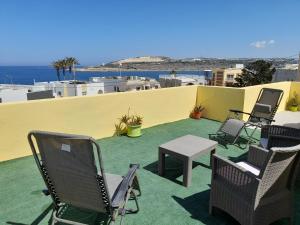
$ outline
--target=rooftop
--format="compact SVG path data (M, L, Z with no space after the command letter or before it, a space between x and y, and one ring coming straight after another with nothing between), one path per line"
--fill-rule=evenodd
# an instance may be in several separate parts
M142 191L142 195L139 200L141 210L138 214L126 215L125 224L200 224L237 224L234 219L224 213L220 212L213 217L208 214L208 209L211 173L209 166L209 155L201 157L194 163L192 175L192 185L188 188L181 185L182 180L181 163L172 159L167 158L167 166L171 168L166 172L166 177L161 177L157 175L158 146L163 143L186 134L191 134L207 138L209 133L213 133L220 127L220 122L204 119L199 120L186 119L145 129L142 137L134 139L123 136L107 138L98 140L102 151L106 172L121 174L126 173L129 163L139 163L141 167L138 173ZM32 156L29 156L0 163L0 193L1 197L0 206L0 224L47 224L51 215L50 198L43 195L41 191L45 186L36 166ZM246 151L234 146L228 146L228 150L223 146L219 145L216 153L234 160L244 156ZM98 219L96 215L72 208L66 214L83 222L93 224ZM297 220L300 224L300 201L297 201ZM300 189L298 188L295 198L300 199ZM125 158L124 155L131 155ZM279 221L278 225L283 223Z

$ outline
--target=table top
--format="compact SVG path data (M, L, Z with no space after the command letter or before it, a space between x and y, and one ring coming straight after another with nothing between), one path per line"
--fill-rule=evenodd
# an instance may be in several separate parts
M166 152L169 152L188 157L191 157L196 156L202 153L207 153L215 149L218 144L216 141L214 141L204 138L192 135L186 135L173 140L163 144L158 147L161 149L166 150Z

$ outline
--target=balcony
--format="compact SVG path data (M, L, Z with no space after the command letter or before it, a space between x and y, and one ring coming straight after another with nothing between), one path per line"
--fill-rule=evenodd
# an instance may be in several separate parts
M178 137L189 134L208 138L208 134L215 132L226 115L229 108L233 108L248 111L252 108L261 86L238 89L234 88L192 86L139 92L135 93L121 93L96 96L78 97L55 100L44 100L32 102L7 104L0 106L2 140L0 144L0 177L0 213L0 224L48 224L52 211L50 198L43 195L41 191L45 186L36 166L27 144L26 135L29 130L34 129L46 130L90 135L98 139L103 155L106 172L122 174L127 170L129 163L140 163L139 177L143 194L139 201L141 210L138 214L126 215L124 224L237 224L234 219L224 213L218 212L215 217L208 214L208 209L211 172L209 165L209 155L202 156L193 164L192 185L188 188L182 186L182 166L179 161L167 158L168 171L165 178L157 175L158 151L158 145ZM110 137L114 131L114 124L121 115L127 112L129 106L132 111L143 115L146 128L142 137L134 139L126 137ZM285 95L278 111L283 111L291 93L300 89L300 83L285 82L265 85L285 90ZM217 154L227 157L233 161L245 156L246 151L230 144L227 149L220 144L217 149ZM93 224L98 220L97 215L85 212L71 207L67 212L66 216L86 223ZM189 112L197 101L206 107L205 118L199 121L187 119ZM296 200L296 222L300 222L300 203ZM300 188L296 192L296 199L300 200ZM260 136L258 131L255 135Z

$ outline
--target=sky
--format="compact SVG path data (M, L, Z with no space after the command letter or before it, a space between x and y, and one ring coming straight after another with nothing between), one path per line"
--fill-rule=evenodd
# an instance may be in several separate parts
M284 57L295 56L300 50L300 19L299 14L300 0L208 0L112 0L106 1L100 0L0 0L0 65L48 65L53 61L68 56L74 56L84 65L94 65L125 58L148 55L157 56L167 56L175 58L198 57L219 57L224 58L251 57Z

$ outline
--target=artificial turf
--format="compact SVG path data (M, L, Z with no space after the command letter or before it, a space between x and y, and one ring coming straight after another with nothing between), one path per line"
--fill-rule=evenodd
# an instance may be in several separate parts
M145 225L150 224L164 225L171 224L185 225L190 224L238 224L235 220L225 213L219 212L214 216L210 216L208 211L211 170L209 166L209 155L205 155L196 161L192 172L192 185L187 188L182 185L182 163L172 158L167 158L166 163L167 169L165 178L157 175L158 146L163 143L186 134L191 134L208 138L208 134L216 132L221 123L205 119L198 120L187 119L142 130L144 134L138 138L129 138L125 136L107 138L98 140L102 153L105 171L111 173L125 175L130 163L139 163L141 167L138 173L143 196L139 198L140 211L136 214L126 215L124 220L125 224ZM45 186L36 166L33 157L31 156L0 163L0 224L49 224L52 210L50 197L44 196L41 191ZM104 216L70 207L67 211L65 216L83 222L91 224L105 224ZM230 145L226 148L220 144L217 149L217 154L227 157L233 160L245 156L247 150ZM300 225L300 208L299 203L296 208L297 221ZM300 189L296 194L296 198L300 200ZM286 224L284 220L275 224Z

